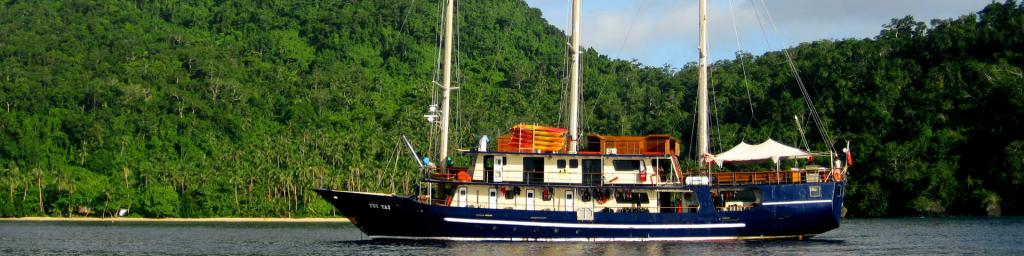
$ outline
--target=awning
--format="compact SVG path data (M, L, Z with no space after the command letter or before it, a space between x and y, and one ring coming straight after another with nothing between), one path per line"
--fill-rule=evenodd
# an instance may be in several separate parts
M811 154L802 150L782 144L771 139L766 140L766 141L756 145L752 145L741 142L740 144L727 151L714 156L713 160L720 165L724 163L737 162L753 162L771 160L777 163L780 159L797 158L806 158L811 156Z

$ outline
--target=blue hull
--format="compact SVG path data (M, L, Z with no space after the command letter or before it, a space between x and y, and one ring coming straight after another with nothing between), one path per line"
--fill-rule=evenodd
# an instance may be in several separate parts
M695 213L626 213L594 212L593 221L578 221L576 212L562 211L537 211L455 207L422 204L409 197L316 189L317 193L332 204L357 227L373 239L473 240L478 241L637 241L660 240L714 240L804 238L838 228L840 222L845 182L720 186L714 188L739 188L756 187L763 191L763 202L747 211L718 211L712 204L710 193L712 186L688 186L684 188L697 192L701 208ZM811 197L807 191L809 186L821 186L819 197Z

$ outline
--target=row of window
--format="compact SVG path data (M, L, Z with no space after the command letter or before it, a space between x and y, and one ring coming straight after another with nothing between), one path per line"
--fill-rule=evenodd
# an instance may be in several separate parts
M641 160L633 160L613 160L612 162L615 171L638 171L644 169ZM567 167L573 169L579 168L580 164L579 159L558 159L556 162L556 168L560 169L564 169ZM657 169L669 169L671 163L669 159L653 159L651 162L651 166L653 166ZM484 168L487 170L493 170L495 162L495 156L485 156L484 161ZM599 163L600 159L586 159L583 161L596 161ZM504 162L505 157L500 157L498 163ZM531 161L530 164L534 164Z
M570 190L571 191L565 191L563 204L561 206L562 209L566 211L574 211L574 192ZM494 188L490 188L488 191L488 203L487 207L493 209L498 209L499 207L497 199L498 197L498 189ZM458 196L456 199L456 205L459 207L467 207L468 203L467 187L460 187L458 191ZM526 190L526 206L527 210L534 210L535 206L535 193L533 189ZM550 201L551 197L544 197L543 201ZM510 192L505 194L511 194Z
M579 161L576 159L569 159L568 164L569 168L573 168L574 169L579 167ZM556 161L556 167L560 169L562 169L566 168L566 163L567 161L563 159L560 159Z

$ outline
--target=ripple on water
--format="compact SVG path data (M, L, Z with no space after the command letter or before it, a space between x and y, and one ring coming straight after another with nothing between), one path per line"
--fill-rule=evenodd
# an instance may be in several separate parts
M846 220L840 228L806 241L738 241L703 243L687 242L563 243L506 243L371 241L349 223L261 223L115 222L94 222L0 221L0 255L73 255L90 254L113 255L426 255L556 255L560 256L712 254L716 255L807 254L817 255L880 254L893 255L977 254L1024 255L1024 244L1019 241L1024 235L1024 218L1006 217L1002 218L915 218Z

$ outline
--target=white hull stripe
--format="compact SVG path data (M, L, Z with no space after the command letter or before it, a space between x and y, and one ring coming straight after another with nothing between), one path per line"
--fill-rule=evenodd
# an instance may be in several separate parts
M830 203L834 201L830 200L807 200L805 201L791 201L769 202L765 202L761 204L764 205L783 205L802 204L809 204L826 203Z
M378 196L393 197L396 195L392 194L375 193L369 192L349 191L341 191L340 192L345 193L358 194L367 195ZM332 191L335 192L339 192L337 191Z
M520 237L510 238L468 237L422 237L400 236L369 236L370 239L392 239L415 240L435 240L458 241L529 241L552 242L633 242L656 241L717 241L740 240L751 240L782 239L795 238L800 236L748 236L744 237L732 236L687 237L622 237L618 238L614 237L602 238L526 238Z
M582 223L568 223L546 222L517 221L497 220L472 219L462 218L447 217L443 219L448 222L479 224L508 225L542 227L565 228L585 228L608 229L696 229L719 228L742 228L746 226L745 223L731 223L709 224L604 224Z

